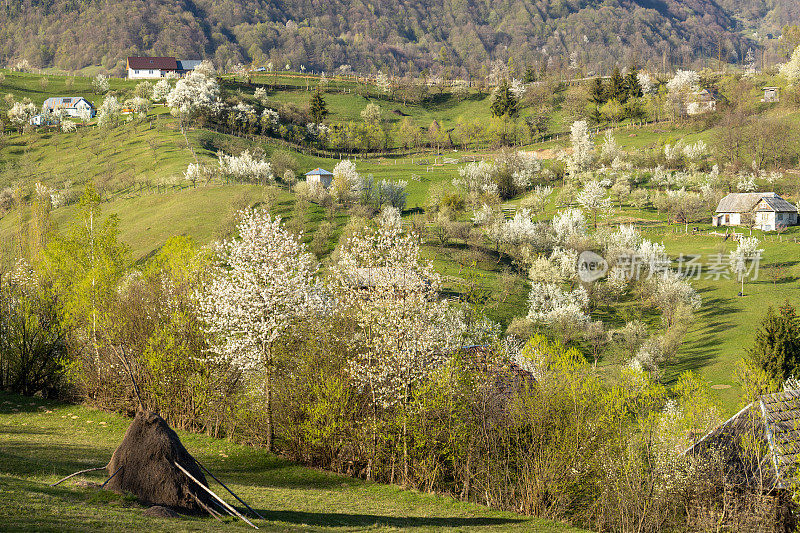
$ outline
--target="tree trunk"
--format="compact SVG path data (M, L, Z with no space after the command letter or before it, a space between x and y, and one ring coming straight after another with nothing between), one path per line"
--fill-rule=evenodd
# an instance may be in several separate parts
M268 452L272 452L273 440L273 423L272 400L272 355L271 348L268 344L265 348L266 369L264 381L264 389L266 412L266 448Z

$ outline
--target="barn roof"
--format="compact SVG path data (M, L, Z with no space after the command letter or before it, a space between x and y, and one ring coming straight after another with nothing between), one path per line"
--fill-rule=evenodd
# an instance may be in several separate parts
M155 69L162 70L178 70L177 60L173 57L128 57L128 64L129 68L139 70Z
M800 459L800 390L790 389L782 392L762 396L700 439L684 453L689 454L705 454L711 451L720 453L729 474L746 483L758 483L760 474L764 476L763 481L766 485L781 488L790 488L797 480L798 459Z
M177 68L180 70L186 70L184 71L193 70L201 64L202 60L197 59L195 60L177 60Z
M766 197L762 200L767 204L768 208L758 208L759 211L791 212L797 212L797 207L796 207L787 201L782 198L777 196L773 197Z
M797 208L788 202L779 197L775 192L754 192L750 193L731 193L722 198L717 207L716 212L721 213L740 213L751 212L763 198L774 210L783 212L786 211L796 212Z

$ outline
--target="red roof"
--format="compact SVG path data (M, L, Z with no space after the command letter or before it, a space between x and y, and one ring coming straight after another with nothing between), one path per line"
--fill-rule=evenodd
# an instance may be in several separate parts
M176 58L172 57L128 57L128 68L138 70L148 70L152 69L165 70L178 70Z

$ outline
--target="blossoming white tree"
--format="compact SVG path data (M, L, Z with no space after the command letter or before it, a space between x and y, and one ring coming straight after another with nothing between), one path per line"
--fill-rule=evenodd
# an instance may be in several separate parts
M219 95L219 86L214 78L206 75L203 71L194 70L177 82L175 86L166 97L166 103L173 115L178 117L181 129L187 148L191 151L196 163L199 162L193 149L190 144L186 135L186 128L190 120L198 113L203 110L210 109Z
M527 90L527 86L522 80L518 79L512 79L510 86L510 90L518 102L523 97Z
M608 198L606 189L596 180L592 180L586 184L582 191L578 195L577 200L579 204L591 212L593 216L594 227L597 228L597 221L598 213L602 210L610 208L610 199Z
M736 274L741 283L741 295L744 295L744 282L749 273L751 276L757 277L760 257L764 250L759 248L759 240L755 237L744 237L739 240L738 245L736 250L730 254L729 259L732 272ZM755 274L750 274L751 270Z
M274 180L271 163L263 159L255 158L247 149L238 156L228 155L221 152L218 155L220 170L223 174L241 181L250 181L258 183L265 184Z
M552 224L556 240L559 244L564 244L577 237L581 237L587 234L585 214L579 209L572 208L558 212L553 219Z
M453 179L453 184L459 187L462 187L471 193L496 195L498 191L498 187L494 179L495 168L493 164L484 160L477 162L472 162L459 169L459 177Z
M36 115L36 106L31 102L14 102L7 114L11 122L16 125L21 130L28 126L31 120Z
M97 113L98 125L102 126L113 125L119 117L122 107L118 99L114 96L107 96L103 101Z
M794 51L788 62L783 64L779 68L780 74L786 78L790 84L793 84L800 80L800 45Z
M357 232L340 247L338 261L332 272L338 310L342 319L352 324L347 340L356 356L349 369L354 380L372 398L374 409L396 407L405 412L415 386L423 381L454 351L470 340L468 333L470 329L460 313L439 296L440 276L435 272L431 263L420 259L419 239L412 233L403 233L396 212L385 210L378 226L368 226ZM405 449L407 438L405 421L402 436ZM404 471L408 465L404 459ZM485 331L492 328L478 328Z
M262 375L267 416L266 441L267 449L271 449L273 436L272 409L273 346L276 341L289 330L297 319L321 309L322 302L315 278L318 266L313 256L302 241L283 227L279 217L271 217L265 210L242 212L238 228L239 238L221 244L218 263L206 288L199 296L199 310L207 325L207 333L212 336L214 350L219 356L247 372Z
M165 100L170 93L172 88L168 80L163 78L154 85L152 92L152 97L153 101L157 102L161 102Z
M573 123L571 127L571 141L573 151L568 160L568 167L571 173L576 173L587 169L594 159L594 144L591 133L589 130L588 124L584 119Z
M586 311L589 301L589 295L581 285L571 291L565 291L555 283L545 283L533 282L531 286L531 290L528 298L529 308L527 318L535 322L543 323L559 331L563 336L567 338L584 329L588 325L590 318Z
M346 202L351 200L358 192L361 186L362 182L361 178L357 171L354 163L349 160L342 160L334 167L333 172L332 192L335 198L341 202Z

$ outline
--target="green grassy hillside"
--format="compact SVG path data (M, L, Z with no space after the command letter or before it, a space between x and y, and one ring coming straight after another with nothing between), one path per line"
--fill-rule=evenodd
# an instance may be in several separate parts
M75 471L106 464L131 421L120 416L81 407L4 394L0 394L0 493L4 502L0 509L0 529L8 531L116 531L137 529L156 531L192 531L251 530L245 523L228 518L223 525L211 518L154 519L142 516L143 508L131 497L75 485L81 479L101 483L106 478L102 471L74 478L56 487L48 485ZM262 529L269 531L483 531L570 532L579 530L559 524L460 502L448 497L403 490L398 487L365 482L302 467L263 451L200 435L178 432L186 448L266 519L252 519ZM212 482L212 490L225 491Z

